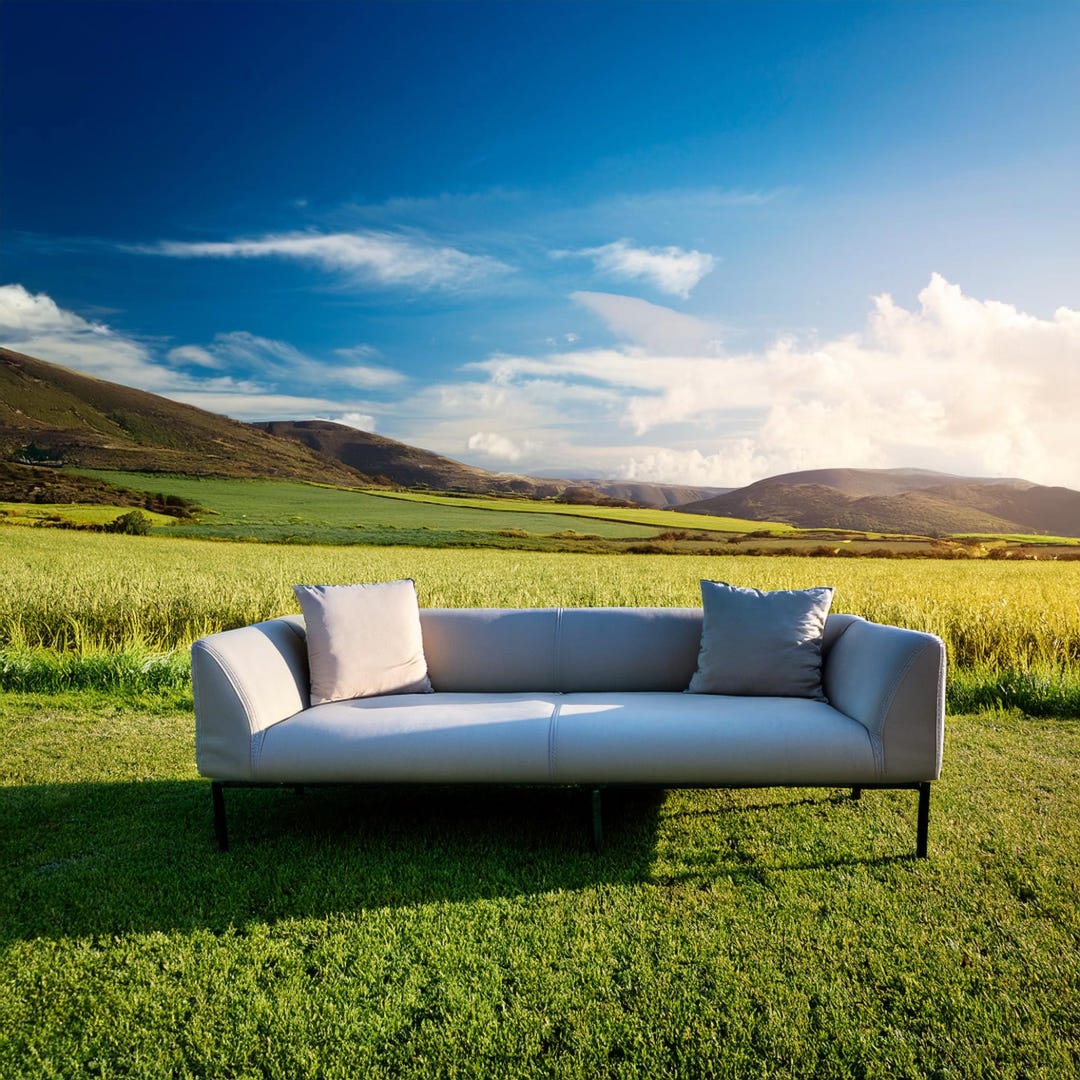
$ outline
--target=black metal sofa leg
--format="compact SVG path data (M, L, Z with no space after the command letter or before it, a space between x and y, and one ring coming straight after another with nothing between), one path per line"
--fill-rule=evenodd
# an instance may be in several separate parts
M211 788L214 816L214 824L219 850L223 852L228 851L227 823L226 818L222 783L215 781L211 783Z
M596 788L591 791L592 823L592 830L594 850L598 853L603 850L603 839L601 805L601 789Z
M930 805L930 782L921 782L918 786L919 793L917 835L917 847L916 854L918 858L927 858L928 852L928 836Z

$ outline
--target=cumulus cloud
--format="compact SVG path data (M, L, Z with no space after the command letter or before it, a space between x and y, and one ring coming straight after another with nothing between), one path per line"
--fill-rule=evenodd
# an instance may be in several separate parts
M332 419L336 422L366 432L374 432L376 425L375 417L369 414L354 412L349 412Z
M523 448L513 440L501 434L489 432L474 432L467 440L467 449L472 452L477 453L489 458L513 462L519 461L523 455Z
M586 436L593 445L582 451L582 463L610 461L610 448L621 441L608 422L655 442L648 450L631 448L613 471L622 477L734 486L768 475L805 468L851 465L870 467L917 466L978 475L1020 475L1039 482L1080 487L1080 461L1076 458L1075 404L1080 398L1080 311L1060 307L1050 318L1034 316L1004 302L974 298L935 273L911 310L886 295L875 297L864 329L823 342L786 337L759 351L731 355L700 343L706 331L672 311L656 320L634 303L586 300L625 340L617 347L557 351L538 356L499 355L470 366L507 398L525 386L557 385L567 398L576 391L596 395L605 403Z
M100 377L158 392L175 384L176 375L153 362L150 348L136 337L119 332L100 322L93 322L59 306L45 293L33 294L20 284L0 285L0 343L9 348Z
M170 257L235 259L282 258L315 265L325 270L342 274L352 284L407 287L423 291L467 289L488 283L511 271L509 266L489 256L471 254L450 246L440 245L420 236L408 236L396 233L370 230L338 233L292 232L218 242L163 241L134 249L143 253Z
M590 259L598 271L622 280L643 280L665 293L686 299L694 288L715 266L715 258L709 254L672 246L660 248L635 248L629 240L621 239L605 245L568 252L552 252L555 257L579 256Z
M722 448L711 454L704 454L699 449L681 450L659 448L635 454L614 469L614 477L629 481L680 484L699 486L742 487L763 477L769 461L759 453L753 440L744 437L724 441Z

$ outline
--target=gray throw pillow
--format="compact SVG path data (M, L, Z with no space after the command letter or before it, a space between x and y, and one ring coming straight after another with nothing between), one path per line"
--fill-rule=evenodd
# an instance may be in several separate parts
M311 704L389 694L428 693L432 691L424 654L415 583L409 578L394 582L333 586L293 586L305 619L311 684Z
M702 579L703 627L698 666L688 688L689 693L803 697L826 701L821 681L821 651L824 628L834 589L825 587L797 590L760 591Z

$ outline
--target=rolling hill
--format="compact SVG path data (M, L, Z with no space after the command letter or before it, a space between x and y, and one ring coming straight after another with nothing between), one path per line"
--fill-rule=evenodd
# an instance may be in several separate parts
M294 441L276 438L258 428L147 392L109 382L0 347L0 454L5 460L4 478L7 484L34 483L43 487L72 486L76 478L61 478L45 466L51 464L77 465L90 468L206 475L300 479L355 485L369 483L371 479L331 458L327 458Z
M243 478L295 479L351 486L401 486L470 493L505 493L533 499L556 498L570 502L610 504L617 502L587 486L564 480L544 480L487 472L416 447L328 421L286 421L249 425L147 392L97 378L0 347L0 499L7 501L117 501L117 493L106 485L49 467L62 465L109 470Z
M670 509L681 508L686 504L699 501L726 493L733 489L714 487L700 487L652 482L599 480L583 480L579 482L587 485L607 496L658 509Z
M1080 537L1080 492L1058 487L1047 487L1016 479L967 478L925 470L904 469L886 470L833 469L790 473L766 479L728 493L682 506L683 511L775 520L806 528L837 528L936 536L957 533L1038 533Z
M493 473L399 441L330 421L267 421L254 425L275 436L298 441L321 454L373 477L376 483L388 486L419 487L442 491L476 494L503 493L531 499L556 499L567 502L610 504L614 500L589 486L566 480L535 478L511 474Z

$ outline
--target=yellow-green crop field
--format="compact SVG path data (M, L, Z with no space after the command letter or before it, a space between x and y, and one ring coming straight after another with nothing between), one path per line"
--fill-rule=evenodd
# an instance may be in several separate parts
M523 499L461 496L422 492L394 492L381 489L366 489L365 494L407 502L478 510L542 514L560 514L570 517L644 525L666 529L685 529L701 532L727 533L767 532L780 536L798 535L801 530L783 523L690 513L667 509L615 507L560 503Z
M37 526L59 520L75 525L105 525L113 521L119 516L130 512L133 508L129 506L69 503L46 504L5 502L0 505L0 517L6 525ZM166 526L174 524L175 518L149 510L141 511L153 526Z
M952 665L1017 671L1075 669L1080 663L1080 562L1013 562L714 556L592 555L461 549L286 546L33 530L0 530L0 566L6 586L0 594L0 649L44 648L83 653L142 648L164 651L184 647L200 635L297 610L291 591L293 583L345 583L413 577L423 606L697 606L701 577L761 588L792 588L826 584L837 587L834 609L939 634L946 641Z

